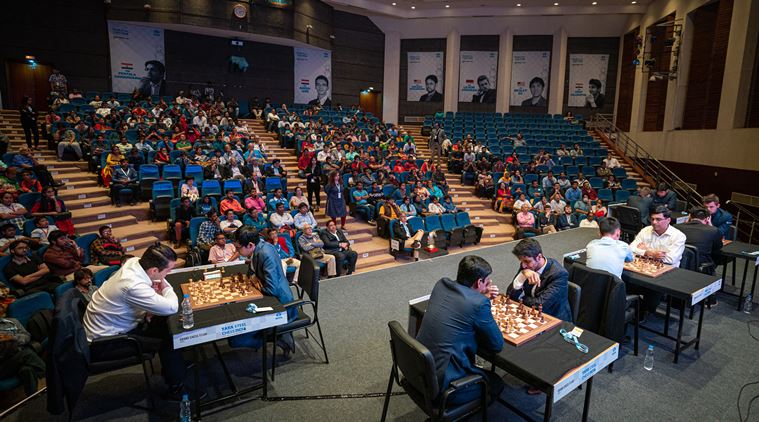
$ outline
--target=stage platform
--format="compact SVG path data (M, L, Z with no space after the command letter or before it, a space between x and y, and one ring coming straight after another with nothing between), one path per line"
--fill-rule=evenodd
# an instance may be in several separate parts
M409 300L429 294L435 282L443 276L454 277L461 253L357 275L326 280L321 284L320 315L331 364L324 364L318 346L300 333L297 337L297 351L289 361L279 363L275 381L270 385L268 402L257 399L204 416L207 421L247 421L252 420L377 421L380 417L391 364L387 321L397 320L405 326L408 319ZM634 357L630 345L620 345L620 359L615 363L613 374L603 371L595 376L589 421L663 420L672 421L707 420L737 420L736 398L741 385L759 379L754 350L759 344L748 335L747 322L752 316L735 311L735 298L718 294L719 305L706 313L700 351L689 349L681 355L679 364L673 364L669 341L641 331L641 355ZM80 399L74 419L91 421L118 420L130 421L176 420L179 408L175 403L161 402L154 414L147 414L143 379L140 367L135 367L90 379ZM503 292L518 270L518 262L511 252L515 241L471 252L488 260L494 268L493 279ZM595 229L577 229L538 237L546 255L561 261L563 254L581 248L598 234ZM245 349L230 349L223 343L222 351L239 387L255 381L250 376L260 372L260 355ZM508 385L501 397L541 420L545 396L529 396L523 383L499 371ZM45 395L41 394L7 417L11 421L66 420L65 416L53 419L45 411ZM584 394L575 391L556 404L553 410L554 421L578 421L582 412ZM406 395L392 397L388 420L417 421L426 419ZM203 382L211 396L226 388L226 382L209 346ZM490 420L521 420L496 402L489 409ZM656 347L654 371L643 370L643 352L649 343ZM750 388L750 394L741 402L744 418L747 401L759 390ZM692 335L697 324L687 321L685 335Z

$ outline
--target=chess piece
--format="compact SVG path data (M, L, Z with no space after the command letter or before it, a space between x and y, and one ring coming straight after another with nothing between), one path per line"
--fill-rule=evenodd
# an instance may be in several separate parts
M541 324L545 324L546 323L545 318L543 312L543 305L541 304L540 303L538 307L539 313L538 317L539 315L540 322Z

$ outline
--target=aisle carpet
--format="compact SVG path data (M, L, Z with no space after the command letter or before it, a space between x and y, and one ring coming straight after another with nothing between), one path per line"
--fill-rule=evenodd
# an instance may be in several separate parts
M443 276L454 277L461 255L453 255L354 276L323 281L321 290L320 313L331 364L325 365L318 346L299 334L297 352L289 361L281 362L269 392L272 401L262 401L251 395L251 400L231 408L222 408L204 416L204 420L215 421L277 420L375 421L380 419L383 397L349 398L342 395L385 393L390 367L387 321L398 320L405 326L408 316L408 300L428 294L436 281ZM672 364L671 343L641 330L641 356L632 356L631 345L623 345L613 373L602 372L595 377L590 410L590 421L655 420L664 421L715 420L737 420L738 410L736 403L739 389L745 383L759 380L756 353L759 342L750 337L747 322L753 316L735 311L735 298L720 294L719 305L706 313L700 351L689 349L681 355L679 365ZM157 410L149 414L145 409L144 381L139 366L113 373L90 378L73 417L77 420L99 421L108 420L140 421L176 420L178 409L177 403L160 402ZM473 252L489 261L494 269L493 279L503 291L518 269L518 262L511 252L514 242ZM564 253L582 248L597 232L591 229L578 229L539 237L546 255L560 260ZM244 349L230 349L220 342L222 352L239 386L254 382L252 374L260 374L260 354ZM541 419L545 396L527 396L524 383L500 371L508 385L501 397ZM553 407L554 421L580 421L585 391L574 391ZM205 351L208 359L203 366L202 384L211 396L227 388L217 360L209 346ZM45 394L26 403L8 418L13 421L44 420L66 420L45 413ZM426 419L406 395L391 398L389 420L417 421ZM497 402L488 409L491 420L522 420ZM643 370L643 354L648 343L655 345L655 365L653 371ZM759 393L759 386L748 387L740 404L745 418L748 398ZM687 336L695 333L697 317L685 323ZM759 405L755 405L751 420L759 420ZM759 338L759 324L752 330Z

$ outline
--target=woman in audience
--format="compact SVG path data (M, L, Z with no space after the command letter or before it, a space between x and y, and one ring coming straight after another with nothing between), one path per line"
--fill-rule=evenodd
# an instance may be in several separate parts
M431 196L431 201L427 208L427 212L430 214L434 214L438 215L442 214L446 212L445 208L440 204L440 200L439 198L435 196Z
M31 212L31 216L52 216L58 229L70 235L74 235L75 231L73 221L71 217L71 213L67 211L65 204L62 200L57 198L55 188L47 186L43 189L42 196L35 203L32 207Z
M591 206L590 213L594 214L597 218L601 218L606 216L607 212L607 208L604 205L602 200L598 199L597 199L593 205Z
M342 184L340 173L334 172L329 175L328 182L325 188L325 192L327 195L327 202L326 215L331 218L334 223L338 217L340 218L341 224L341 229L345 231L345 225L347 213L345 204L345 190Z
M310 204L304 195L302 187L299 186L295 188L294 194L291 198L289 202L290 208L292 210L298 209L301 203Z
M524 179L523 177L520 169L517 169L513 171L513 172L510 180L512 184L524 184Z
M202 197L202 198L198 204L198 215L205 215L209 212L213 210L214 211L219 211L214 207L211 196L206 195Z
M106 160L106 165L102 172L102 176L104 187L108 188L112 177L113 171L119 164L124 157L121 151L116 145L111 147L111 152L107 155Z
M501 214L505 210L511 210L513 206L513 198L511 195L510 189L507 183L501 182L497 190L495 199L493 203L493 209Z
M528 206L528 211L532 208L532 204L531 203L526 197L525 193L520 193L517 197L518 199L514 201L513 205L513 209L514 213L516 213L520 212L525 204Z
M170 157L166 147L162 147L155 155L154 160L154 164L158 165L160 167L167 164L170 164Z

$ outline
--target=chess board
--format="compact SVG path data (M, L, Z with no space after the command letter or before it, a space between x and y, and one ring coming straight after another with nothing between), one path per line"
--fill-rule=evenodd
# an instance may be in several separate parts
M253 276L241 274L209 280L195 281L191 281L180 285L183 294L189 294L192 308L194 311L211 308L231 303L254 300L263 297L259 280Z
M542 304L540 309L530 308L518 302L513 301L504 295L499 295L491 302L491 312L503 335L505 341L513 345L518 346L528 341L544 332L553 328L561 324L561 320L546 314L542 313Z
M630 271L650 277L655 278L675 268L674 266L662 263L663 262L657 260L636 256L633 262L626 262L624 265L624 269Z

